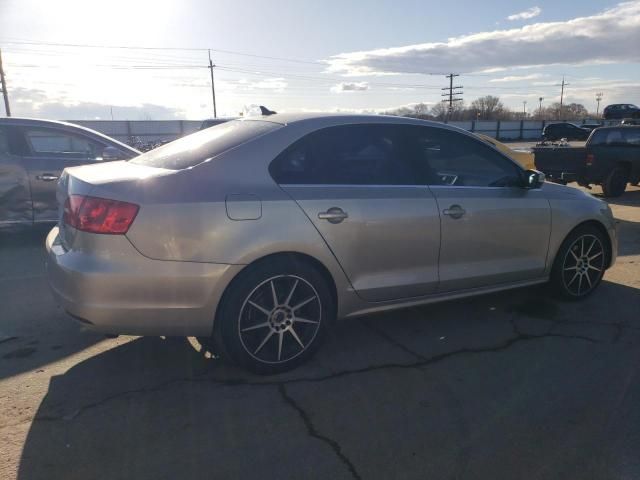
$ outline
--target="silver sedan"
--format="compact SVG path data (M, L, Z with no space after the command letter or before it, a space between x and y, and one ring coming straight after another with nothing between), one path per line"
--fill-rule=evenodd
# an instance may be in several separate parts
M380 116L278 114L233 121L196 133L129 161L69 168L58 184L59 222L46 239L49 280L60 303L73 318L93 329L112 334L196 336L210 350L259 373L275 373L289 369L310 358L337 319L548 282L551 292L568 299L581 299L593 292L617 256L615 222L607 204L573 188L547 183L539 172L527 171L493 147L454 127L411 119Z

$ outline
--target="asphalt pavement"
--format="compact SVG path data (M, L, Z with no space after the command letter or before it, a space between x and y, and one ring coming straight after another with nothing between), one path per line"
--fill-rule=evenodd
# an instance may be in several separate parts
M559 302L548 297L544 288L532 288L416 308L341 322L316 357L301 368L280 376L259 377L210 357L194 339L123 337L109 340L70 321L52 300L43 271L44 228L0 235L0 479L174 479L178 478L259 479L631 479L640 478L640 226L640 189L634 188L611 203L620 227L620 256L596 293L584 302Z

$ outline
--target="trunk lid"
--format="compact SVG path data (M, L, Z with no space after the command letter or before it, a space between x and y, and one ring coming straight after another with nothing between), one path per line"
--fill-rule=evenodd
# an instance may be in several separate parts
M133 182L174 173L174 171L134 164L127 161L119 161L68 168L64 170L58 183L56 195L58 206L58 223L61 243L66 250L71 249L78 231L63 221L64 209L65 204L70 195L77 195L94 196L121 200L108 195L101 194L104 186Z

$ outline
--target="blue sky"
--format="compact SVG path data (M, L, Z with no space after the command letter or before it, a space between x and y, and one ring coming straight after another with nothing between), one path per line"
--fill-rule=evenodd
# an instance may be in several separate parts
M499 95L508 106L521 111L525 100L531 112L541 95L547 104L558 100L562 75L569 81L565 100L581 102L595 111L595 93L602 90L605 104L617 102L640 103L640 2L581 1L577 2L524 1L492 2L460 1L453 3L408 0L384 1L185 1L127 1L93 2L74 0L39 2L31 0L0 0L0 38L14 114L71 119L113 118L205 118L212 114L206 50L160 50L95 48L101 46L214 49L218 114L235 115L247 104L265 104L276 110L327 110L380 111L419 102L438 103L447 72L461 73L465 103L485 94ZM91 45L83 47L62 44Z

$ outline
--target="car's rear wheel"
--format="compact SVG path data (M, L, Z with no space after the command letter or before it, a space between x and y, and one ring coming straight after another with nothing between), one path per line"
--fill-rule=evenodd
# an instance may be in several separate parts
M309 359L321 344L335 317L335 309L327 282L318 270L306 262L288 257L278 257L249 267L234 280L224 298L216 319L214 335L223 345L223 349L232 360L259 374L274 374L292 369Z
M584 298L591 294L602 280L610 254L608 244L602 232L594 226L586 225L576 229L565 239L558 252L552 270L550 284L554 292L565 299L576 300Z
M604 196L609 197L617 197L623 194L626 188L626 185L628 181L628 172L624 168L616 167L609 173L602 184Z

